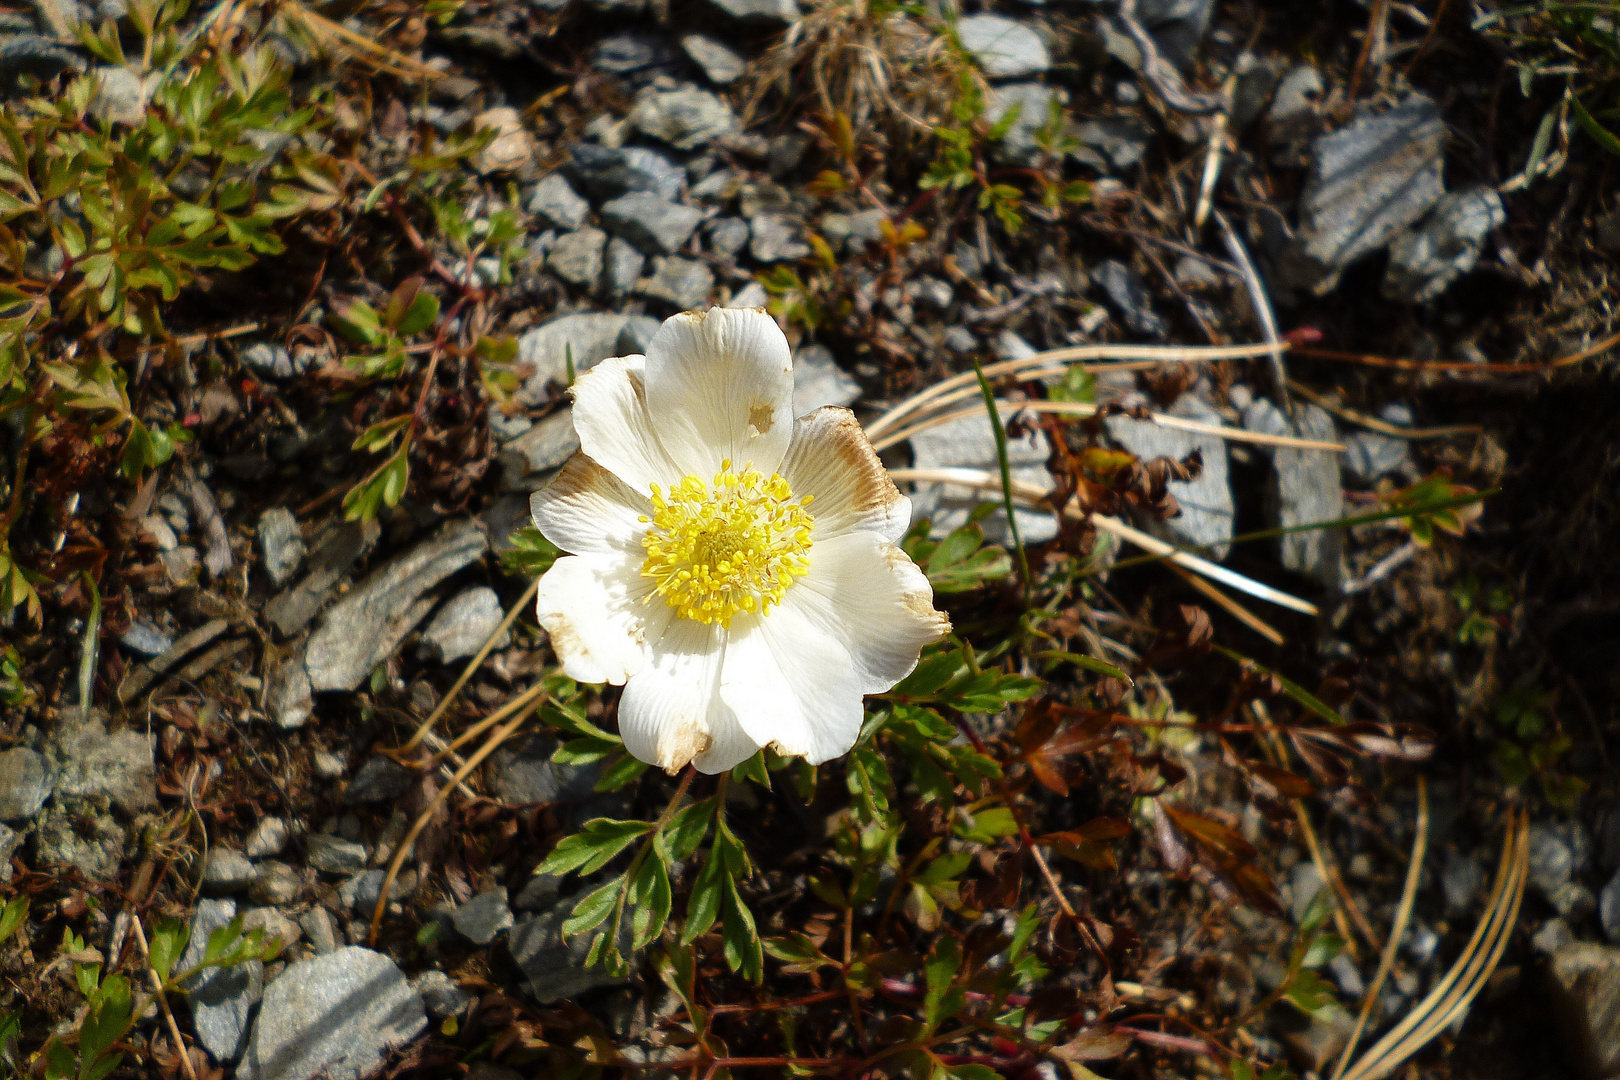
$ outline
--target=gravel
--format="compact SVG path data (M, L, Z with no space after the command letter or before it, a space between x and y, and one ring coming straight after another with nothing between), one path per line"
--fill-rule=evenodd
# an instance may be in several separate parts
M378 754L367 758L343 792L342 804L348 806L394 801L406 793L418 779L415 772L391 758Z
M220 846L214 846L209 849L204 866L201 883L204 890L214 894L234 894L247 890L257 878L258 871L250 859L240 851Z
M643 296L662 301L679 310L687 310L707 304L714 282L713 273L701 262L672 256L658 261L651 276L639 283L638 290Z
M576 230L584 225L590 210L590 203L578 194L562 175L554 173L545 177L535 187L528 198L527 209L543 221L561 230Z
M1043 73L1051 67L1051 59L1045 43L1032 29L1022 23L1001 16L981 14L960 19L957 24L957 32L963 47L977 60L987 76L992 79L1025 78Z
M257 535L265 569L274 587L280 588L289 583L302 565L307 552L302 532L292 511L285 507L276 507L264 512L258 522Z
M746 72L746 61L727 45L703 34L689 34L681 37L681 46L688 56L702 69L709 80L718 85L727 85L739 79Z
M584 288L595 288L603 272L605 248L608 240L607 233L599 229L587 227L564 235L557 239L546 256L545 263L546 268L568 283Z
M628 117L630 124L649 137L666 143L680 150L695 150L740 128L737 118L725 101L711 92L689 86L674 90L644 89L637 97Z

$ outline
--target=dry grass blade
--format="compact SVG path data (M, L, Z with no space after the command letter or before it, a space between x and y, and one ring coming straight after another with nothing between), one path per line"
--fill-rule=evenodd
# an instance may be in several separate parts
M1396 954L1405 933L1416 898L1428 841L1429 813L1426 779L1420 774L1417 779L1418 802L1415 835L1403 890L1389 936L1382 951L1376 973L1366 990L1356 1022L1333 1074L1333 1080L1339 1080L1349 1063L1381 992L1393 968Z
M1036 353L1026 357L998 362L982 368L987 378L1011 375L1027 375L1039 369L1080 362L1113 359L1160 363L1249 359L1281 353L1290 348L1286 343L1228 346L1151 346L1115 344L1076 346ZM945 379L899 403L867 426L868 437L873 439L905 417L927 407L938 408L941 399L963 388L977 385L977 373L969 371Z
M1423 428L1402 427L1345 407L1291 379L1286 383L1292 391L1308 401L1341 418L1373 431L1395 438L1411 440L1426 440L1480 432L1485 429L1480 425L1454 425Z
M1313 616L1320 610L1312 604L1186 552L1178 551L1171 545L1132 527L1116 518L1092 513L1089 521L1098 529L1130 542L1154 555L1162 556L1197 574L1219 581L1241 592ZM892 479L899 481L945 483L982 490L997 491L1001 488L1000 478L984 470L954 467L929 469L896 468L888 471ZM1039 508L1046 493L1039 488L1015 479L1012 483L1016 500ZM1084 516L1077 510L1066 507L1063 513L1076 521Z
M389 892L417 838L452 792L507 738L518 730L540 706L541 698L537 696L529 705L495 731L457 771L449 784L440 789L433 800L416 820L393 854L379 892L370 923L368 942L372 947L376 945L382 919L387 907Z
M412 737L398 752L404 754L412 750L423 741L450 706L493 649L495 643L507 631L537 592L540 579L537 577L507 612L502 621L468 663L461 674Z
M1191 587L1204 595L1241 622L1275 645L1283 645L1286 640L1282 634L1207 581L1170 562L1169 569Z
M1182 418L1160 413L1150 413L1152 422L1166 428L1216 436L1234 442L1336 452L1343 452L1348 448L1339 443L1257 432ZM1088 417L1096 415L1101 406L1083 402L1045 401L1010 402L998 399L998 407L1009 414L1024 411ZM882 450L928 429L978 414L981 409L966 409L949 413L933 415L910 426L875 440L874 449Z
M445 73L380 44L342 25L315 13L294 0L285 0L276 10L291 23L298 26L312 39L331 51L347 56L380 72L406 80L433 80L443 78Z
M1444 979L1397 1025L1336 1080L1383 1080L1466 1011L1500 962L1515 926L1528 872L1528 815L1521 810L1512 812L1504 840L1502 859L1486 911L1469 943Z

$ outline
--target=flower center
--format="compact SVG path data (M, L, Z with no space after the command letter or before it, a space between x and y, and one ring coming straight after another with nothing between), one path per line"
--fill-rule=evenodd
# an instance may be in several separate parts
M651 525L642 542L647 554L641 575L657 582L655 591L680 617L727 627L738 612L767 613L771 605L780 602L790 583L808 572L812 518L805 508L811 501L810 495L795 502L789 484L778 474L767 478L750 466L736 473L727 458L709 485L696 475L687 475L665 494L656 483L650 490L655 513L640 520Z

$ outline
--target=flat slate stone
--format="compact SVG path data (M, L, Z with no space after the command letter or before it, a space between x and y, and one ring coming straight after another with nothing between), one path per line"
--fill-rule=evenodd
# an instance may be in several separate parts
M362 1080L378 1069L391 1051L401 1048L425 1028L427 1021L422 998L412 989L403 973L389 957L365 948L349 947L292 964L266 989L250 1043L235 1076L242 1080L308 1080L319 1075L329 1080Z
M1275 507L1276 525L1284 527L1333 520L1345 516L1339 456L1337 452L1278 447L1273 454L1274 482L1270 502ZM1337 588L1343 580L1343 531L1338 529L1321 529L1287 535L1281 538L1281 557L1284 567L1311 577L1327 588ZM1325 441L1338 441L1337 430L1330 415L1316 405L1304 405L1287 432L1302 438Z
M556 909L524 919L514 927L508 940L509 952L527 980L527 988L532 996L544 1004L624 981L609 974L600 966L586 967L585 962L594 934L578 934L564 942L560 926L568 918L567 904Z
M549 400L548 386L562 386L566 383L567 360L571 356L576 376L604 359L642 352L646 342L660 325L660 321L646 316L588 312L562 316L524 333L519 339L519 361L534 366L534 372L516 395L520 404L534 406Z
M819 343L800 347L793 355L794 382L793 409L795 417L801 417L823 406L848 406L858 398L861 392L860 384L839 366L831 350Z
M634 192L610 201L601 208L602 219L607 228L649 254L669 254L678 250L691 236L704 216L701 210L670 201L652 193Z
M1177 430L1117 415L1104 421L1112 439L1144 461L1166 456L1179 462L1195 451L1201 452L1204 467L1198 478L1190 482L1172 481L1168 487L1182 509L1179 516L1163 521L1152 521L1147 528L1175 544L1196 544L1213 548L1210 558L1224 559L1233 531L1235 508L1229 481L1226 445L1220 437ZM1185 393L1166 412L1180 418L1220 424L1220 415L1194 394Z
M977 413L921 432L910 439L917 468L968 467L999 475L999 465L993 432L987 416ZM934 534L940 536L966 523L969 512L984 502L1000 503L1000 494L946 484L922 483L911 498L913 522L930 517ZM1033 438L1008 439L1008 458L1013 479L1049 490L1052 479L1044 464L1051 453L1044 434L1037 432ZM1015 515L1021 538L1026 544L1045 542L1057 535L1057 525L1052 514L1016 508ZM987 539L999 544L1011 543L1003 509L998 509L981 522Z
M430 622L422 634L422 643L444 663L475 655L498 627L505 615L499 598L494 590L486 586L478 586L460 593L445 604ZM510 641L510 631L505 631L494 643L494 649L505 648Z
M560 230L576 230L584 225L591 205L578 194L562 175L554 173L542 179L536 186L531 194L527 205L529 211Z
M305 664L313 690L353 690L369 676L371 671L391 654L400 641L428 611L420 599L427 590L480 557L488 549L488 538L475 520L465 519L447 524L432 537L377 570L329 610L308 643Z
M692 87L666 91L648 87L639 94L628 118L631 124L645 135L681 150L695 150L720 137L740 130L739 121L726 102L711 92Z
M1346 127L1315 140L1307 181L1300 199L1299 224L1295 244L1279 262L1278 275L1284 283L1322 295L1334 288L1341 272L1356 260L1382 248L1436 205L1444 194L1442 171L1447 129L1433 100L1413 93L1394 106L1381 112L1364 111Z
M681 46L686 53L704 72L711 82L721 85L731 84L746 72L746 61L727 45L710 37L699 34L689 34L681 37Z

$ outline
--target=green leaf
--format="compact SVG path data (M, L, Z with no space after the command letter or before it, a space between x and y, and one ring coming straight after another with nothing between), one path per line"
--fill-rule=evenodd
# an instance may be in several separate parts
M946 1071L948 1076L961 1080L1003 1080L1002 1075L987 1065L969 1063L949 1067Z
M890 692L897 697L927 697L938 691L953 679L965 667L959 647L952 643L947 642L929 647L912 673Z
M724 952L728 965L756 984L763 980L763 950L752 913L741 898L733 878L727 876L723 900L723 938Z
M941 1022L956 1014L965 1004L965 994L954 982L960 969L962 957L960 947L955 938L947 934L938 940L925 964L926 990L924 1002L924 1024L928 1032L936 1030Z
M404 337L415 335L433 326L438 321L440 306L437 297L423 290L417 294L395 327L397 333Z
M189 937L189 928L185 920L171 919L161 919L153 929L150 945L149 962L162 981L167 981L174 966L184 951Z
M716 798L708 798L686 806L673 817L663 831L663 841L672 860L685 861L701 845L713 822L716 811Z
M212 932L207 942L201 964L212 964L220 961L231 953L241 940L243 933L243 917L237 916L226 925Z
M595 792L610 792L620 790L640 777L648 768L647 764L626 753L622 754L606 768L593 786ZM622 746L615 746L614 749L622 750Z
M0 945L5 942L25 923L30 904L28 896L19 894L8 901L0 912Z
M639 950L660 935L668 919L672 904L672 892L667 867L662 858L655 856L644 860L630 888L626 903L631 912L632 950Z
M588 931L600 925L613 911L620 893L625 887L625 877L620 875L581 899L575 906L570 916L561 926L561 934L565 939Z
M830 958L803 933L795 931L785 936L764 939L762 943L766 953L787 965L791 973L807 973L826 966L838 966L837 962Z
M729 875L725 873L724 859L711 849L710 855L693 885L690 895L681 940L681 945L689 945L712 928L720 914L723 893L729 881Z
M1129 686L1134 685L1134 680L1123 670L1105 662L1092 657L1063 650L1046 650L1038 655L1067 663L1093 673L1117 679Z
M1620 139L1601 125L1590 113L1578 97L1572 96L1570 100L1573 112L1578 123L1598 144L1601 148L1612 154L1620 156Z
M583 831L563 839L544 860L537 872L558 875L577 870L583 876L594 872L604 866L638 838L652 831L654 823L639 821L625 821L601 818L586 822Z
M1297 971L1284 993L1283 998L1306 1013L1314 1013L1334 1002L1335 996L1328 984L1314 971L1307 969Z

